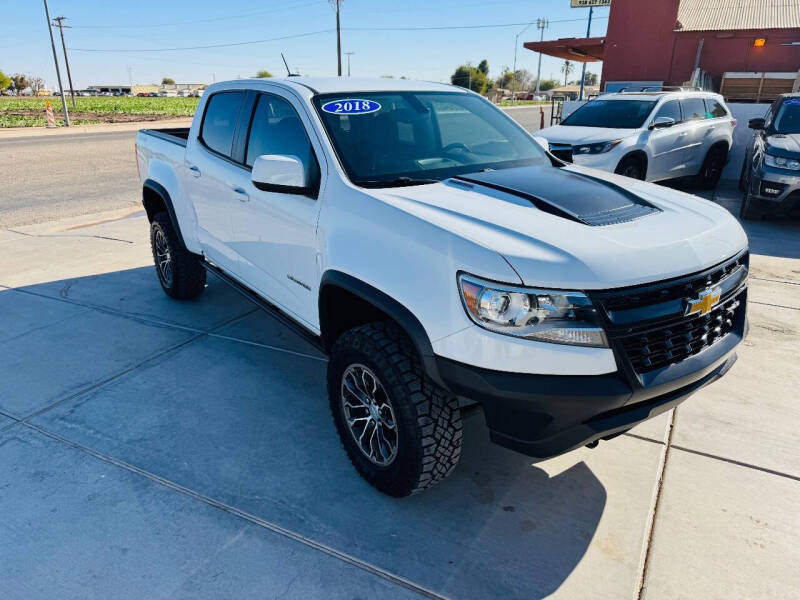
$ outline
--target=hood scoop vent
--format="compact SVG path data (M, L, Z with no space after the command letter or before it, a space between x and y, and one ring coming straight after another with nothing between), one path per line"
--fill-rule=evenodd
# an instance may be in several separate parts
M474 173L455 177L454 179L487 187L523 198L542 211L590 226L605 226L631 221L662 211L659 208L618 185L586 174L548 165L544 166L514 168Z

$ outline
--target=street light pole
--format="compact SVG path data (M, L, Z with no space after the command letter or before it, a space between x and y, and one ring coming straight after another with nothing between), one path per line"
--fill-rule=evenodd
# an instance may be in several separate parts
M584 89L586 68L586 63L584 60L583 64L580 85L579 100L583 100ZM587 33L586 37L589 38L593 11L593 7L590 6L589 19L588 17Z
M347 52L343 53L347 56L347 76L349 77L351 76L350 61L350 57L355 53L351 51L352 52Z
M540 80L541 68L542 54L540 51L539 53L537 71L536 86L535 93L538 95L540 91ZM540 38L540 42L543 41L544 29L548 27L549 21L545 19L537 19L537 28L541 30Z
M49 9L47 4L47 0L43 0L51 43L55 66L61 97L65 120L65 124L68 128L70 124L68 112L65 96L64 98L63 88L57 56L51 22L49 14Z
M515 45L513 65L512 76L512 104L515 100L516 74L517 50L518 48L518 40L521 34L531 27L535 23L530 23L519 32L515 35Z

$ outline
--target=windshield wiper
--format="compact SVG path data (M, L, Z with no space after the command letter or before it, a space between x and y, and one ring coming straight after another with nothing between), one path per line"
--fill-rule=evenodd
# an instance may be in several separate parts
M353 182L361 187L372 188L381 188L400 187L438 183L441 181L437 179L423 178L413 178L405 176L392 179L382 180L357 180Z

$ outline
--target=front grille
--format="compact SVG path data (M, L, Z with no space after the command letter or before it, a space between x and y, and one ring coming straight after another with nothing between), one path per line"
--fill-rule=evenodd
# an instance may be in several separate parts
M660 369L679 362L700 352L720 340L734 329L734 325L739 322L740 312L745 310L744 293L740 294L719 305L705 316L696 316L673 324L618 338L627 358L635 371L640 374Z
M561 160L569 163L573 162L573 157L572 146L567 144L549 144L550 153L552 154Z
M746 288L744 284L750 256L744 253L739 256L700 273L657 283L616 290L591 293L593 300L603 311L610 340L636 373L640 375L661 369L695 355L719 341L732 331L743 328L746 302ZM685 315L687 299L696 299L700 292L716 285L723 291L720 301L707 315Z

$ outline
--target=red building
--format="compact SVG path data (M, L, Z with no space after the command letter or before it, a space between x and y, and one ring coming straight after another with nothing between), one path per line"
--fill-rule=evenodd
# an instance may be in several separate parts
M580 62L603 61L601 89L605 90L608 82L658 82L667 85L681 85L691 79L695 65L709 75L717 89L723 72L797 72L800 68L800 0L612 0L606 37L600 38L574 38L552 41L524 43L526 48L546 54Z

